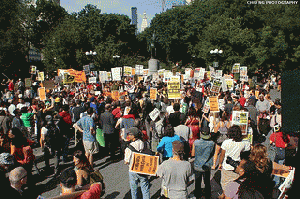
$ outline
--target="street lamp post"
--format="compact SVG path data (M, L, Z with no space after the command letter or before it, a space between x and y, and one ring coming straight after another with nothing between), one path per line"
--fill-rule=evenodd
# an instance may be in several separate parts
M215 49L214 50L210 50L210 54L215 56L215 58L218 54L220 56L223 52L223 50ZM213 65L215 68L218 67L218 62L214 62L214 65Z
M92 57L93 58L94 55L95 57L97 54L97 52L93 51L89 50L91 51L87 51L85 54L88 56L92 56ZM94 59L93 59L92 60L93 64L93 68L94 66ZM90 68L92 68L91 65Z

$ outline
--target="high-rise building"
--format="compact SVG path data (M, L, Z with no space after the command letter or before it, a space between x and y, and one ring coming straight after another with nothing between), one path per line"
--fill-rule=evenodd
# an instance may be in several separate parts
M146 28L148 27L148 23L147 18L146 11L144 11L144 14L141 27L141 31L142 33L145 29Z
M132 25L135 25L137 31L137 22L138 24L137 17L137 8L135 7L131 7L132 22Z

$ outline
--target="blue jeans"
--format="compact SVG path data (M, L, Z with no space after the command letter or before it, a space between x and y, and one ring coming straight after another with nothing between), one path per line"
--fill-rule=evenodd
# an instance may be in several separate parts
M150 199L150 184L147 176L138 174L133 172L129 172L129 179L131 191L132 199L137 199L138 197L138 193L137 191L139 181L140 183L141 189L143 197L143 199Z
M274 161L275 162L281 165L283 165L285 160L285 148L282 148L276 147L276 153ZM279 187L281 183L282 178L280 177L275 175L273 180L274 180L275 183L275 187Z

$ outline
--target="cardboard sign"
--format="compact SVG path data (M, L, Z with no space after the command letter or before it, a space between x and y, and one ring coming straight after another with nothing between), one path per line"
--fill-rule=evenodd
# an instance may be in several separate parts
M47 89L51 89L55 88L55 81L53 80L46 80L48 81L44 81L43 84L46 90Z
M242 133L242 135L247 135L248 119L248 112L240 111L233 111L232 116L232 123L233 125L237 125L240 126Z
M240 69L240 63L235 63L232 68L232 73L239 73Z
M124 76L132 76L132 67L126 66L124 66Z
M96 77L90 77L89 79L89 83L92 84L93 83L97 83Z
M180 77L178 76L172 76L169 81L167 86L168 88L168 99L179 99L181 98L180 91Z
M138 153L133 152L133 153L130 166L129 169L130 172L134 172L136 173L148 175L155 176L158 168L159 162L159 156L154 156Z
M30 88L32 84L31 78L25 78L25 86L26 88Z
M112 80L115 81L121 81L121 70L118 66L118 68L111 68L111 72Z
M150 99L152 100L156 100L157 98L157 88L150 88Z
M45 87L42 87L38 88L38 95L40 100L42 101L46 100L46 92Z
M209 97L209 101L210 111L213 112L219 112L219 110L218 97Z

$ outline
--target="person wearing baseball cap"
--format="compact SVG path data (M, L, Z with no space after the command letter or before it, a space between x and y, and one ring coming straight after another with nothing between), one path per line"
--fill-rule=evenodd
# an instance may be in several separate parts
M204 179L205 189L205 198L211 198L211 191L210 178L211 168L213 164L213 158L215 147L215 143L211 140L211 136L209 127L202 127L200 131L200 139L196 139L194 143L193 142L192 153L192 157L195 157L194 165L195 177L195 188L194 195L198 198L200 198L202 194L201 192L202 190L201 188L202 178Z

